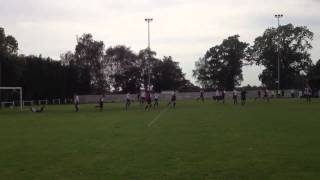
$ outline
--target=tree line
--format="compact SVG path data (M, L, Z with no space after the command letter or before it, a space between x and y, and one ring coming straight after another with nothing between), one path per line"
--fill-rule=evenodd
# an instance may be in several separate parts
M120 93L136 93L143 89L147 88L149 77L154 91L172 90L189 91L199 90L199 88L186 79L178 62L174 61L171 56L166 56L161 59L156 57L156 52L149 49L144 49L135 54L128 46L120 45L106 48L103 41L94 40L92 34L84 34L77 39L77 43L73 52L71 51L61 54L60 60L54 60L50 58L45 58L41 56L29 55L27 56L18 54L18 42L12 35L6 35L4 29L0 27L0 86L19 86L23 87L24 95L24 99L42 99L47 98L51 99L58 98L71 98L75 94L93 94ZM10 98L11 94L2 92L3 99Z
M254 64L265 67L259 77L263 87L271 89L277 89L278 71L278 56L280 60L280 81L281 89L298 89L303 87L308 81L313 82L313 88L320 88L320 62L313 64L310 55L310 51L312 48L311 42L313 39L313 33L306 27L289 24L274 28L269 28L265 30L263 34L255 39L253 45L239 40L239 35L231 36L227 38L220 44L210 48L195 64L195 69L193 75L201 86L205 88L222 88L228 90L232 90L240 85L243 79L242 67Z
M147 88L150 73L150 81L155 91L171 90L188 91L198 91L199 88L186 79L178 62L174 61L171 56L166 56L160 59L156 56L156 52L149 49L143 49L136 53L124 45L113 46L106 48L103 41L95 40L91 34L84 34L78 38L74 50L62 53L59 60L32 55L24 55L18 54L18 42L13 36L5 34L4 28L0 28L0 86L22 86L24 90L24 98L29 99L56 98L70 98L75 94L91 94L122 93L128 92L135 93ZM222 88L226 90L231 90L240 86L243 79L242 67L256 65L265 67L259 78L264 87L271 89L277 89L278 67L278 56L280 60L280 79L281 89L302 88L307 80L313 83L314 87L320 88L320 61L314 64L311 59L310 52L312 48L313 33L307 27L289 24L274 28L267 28L262 35L255 38L253 46L246 42L240 41L240 35L234 35L226 38L221 43L210 48L195 64L193 75L199 85L205 89L211 89Z

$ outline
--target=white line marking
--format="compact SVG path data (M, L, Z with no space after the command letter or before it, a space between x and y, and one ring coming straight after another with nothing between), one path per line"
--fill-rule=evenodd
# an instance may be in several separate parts
M162 115L163 113L164 115L165 111L166 113L169 108L167 108L163 109L149 124L148 123L148 127L151 127Z

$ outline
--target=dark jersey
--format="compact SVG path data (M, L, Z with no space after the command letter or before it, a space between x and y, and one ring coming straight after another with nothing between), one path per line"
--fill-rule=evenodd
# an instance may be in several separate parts
M246 99L246 94L247 92L246 91L242 91L241 94L241 99Z
M174 94L173 96L172 94L171 101L176 101L176 95Z

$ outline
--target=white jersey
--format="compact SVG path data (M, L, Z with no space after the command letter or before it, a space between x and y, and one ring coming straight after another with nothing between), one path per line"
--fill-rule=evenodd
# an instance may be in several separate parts
M128 100L132 100L131 99L129 92L126 96L127 101Z
M233 96L238 96L238 91L236 90L233 91Z
M159 94L155 93L154 96L155 99L159 99Z
M74 102L77 103L79 103L79 96L75 96Z
M220 92L218 90L215 92L215 96L218 97L220 96Z
M145 92L141 92L141 97L144 98L145 98L146 95Z

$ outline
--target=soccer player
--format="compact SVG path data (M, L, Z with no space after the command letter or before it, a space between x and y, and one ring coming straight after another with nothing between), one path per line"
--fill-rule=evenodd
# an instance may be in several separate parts
M301 99L303 95L303 93L300 89L299 94L299 98Z
M145 96L146 103L147 103L145 107L145 110L150 110L152 106L151 101L151 96L149 91L146 91Z
M126 111L128 109L131 104L131 99L129 91L126 95L126 107L125 105Z
M282 93L281 90L278 90L277 93L277 98L280 98Z
M158 107L159 103L159 95L156 91L155 93L154 96L154 108L157 107Z
M76 94L74 98L75 110L77 112L79 112L79 105L80 103L78 94L77 96Z
M146 96L146 95L145 91L142 91L140 97L140 104L144 104Z
M267 100L268 103L270 99L269 98L269 90L265 89L264 92L264 100Z
M275 96L275 91L273 89L271 92L271 97L274 98Z
M169 101L168 106L171 105L175 108L176 104L176 95L174 91L171 97L171 100Z
M243 89L241 92L241 105L244 106L246 102L246 92L247 94L246 90Z
M225 102L225 96L226 92L227 91L223 90L221 92L221 98L224 105Z
M295 98L295 92L293 88L291 91L291 98Z
M234 104L238 104L238 100L237 102L238 98L238 92L235 88L233 91L233 98Z
M311 102L312 91L309 85L307 85L305 89L305 93L306 99L308 103L312 103Z
M31 112L36 113L38 113L43 112L44 108L44 106L40 107L42 108L37 108L31 107Z
M100 107L100 111L103 111L104 102L104 98L102 97L100 97L98 104L99 109Z
M218 103L220 99L220 93L218 89L217 89L215 93L215 99Z
M204 91L202 90L200 90L200 97L196 100L200 100L199 99L203 102L204 102Z

